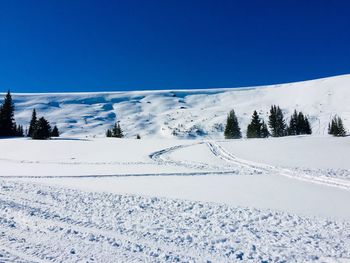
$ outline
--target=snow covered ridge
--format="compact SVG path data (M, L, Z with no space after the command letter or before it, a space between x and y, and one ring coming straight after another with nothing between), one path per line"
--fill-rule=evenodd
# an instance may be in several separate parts
M327 126L332 116L336 114L342 117L345 126L348 130L350 126L350 75L339 76L302 82L247 88L227 89L156 91L106 92L90 93L64 93L12 94L16 108L15 115L17 123L27 126L31 116L32 108L36 108L39 116L43 115L60 129L64 136L104 136L106 129L111 127L115 121L120 121L126 137L134 137L139 134L143 137L155 137L170 138L175 136L181 138L207 137L212 138L222 138L225 120L228 112L234 107L244 133L254 109L267 121L268 111L272 104L280 105L287 120L295 109L308 115L314 135L320 135L327 134Z

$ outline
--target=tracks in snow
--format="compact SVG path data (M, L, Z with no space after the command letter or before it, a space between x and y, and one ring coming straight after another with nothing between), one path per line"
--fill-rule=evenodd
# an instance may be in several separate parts
M0 252L12 262L116 262L189 262L233 262L242 260L246 262L277 261L300 262L322 257L343 258L350 258L350 243L342 242L350 236L349 223L335 222L324 220L311 220L287 213L267 211L245 208L234 208L224 205L181 200L100 193L86 192L31 183L0 179Z
M208 142L203 141L190 144L178 145L160 150L150 154L149 157L160 165L169 165L197 170L198 171L189 174L195 175L218 174L236 174L243 173L252 175L253 174L260 174L261 172L260 170L248 165L240 165L236 162L230 162L234 165L215 165L202 162L175 160L171 158L171 154L176 151L182 149L199 145L204 145L208 146L210 150L215 156L227 161L228 159L223 157L219 154L215 154L213 150L210 147Z
M243 167L249 167L263 173L271 174L271 173L285 176L290 178L297 179L309 182L322 184L324 185L342 188L343 189L350 190L350 181L337 178L328 177L316 174L315 175L309 174L304 173L300 171L295 171L288 169L284 168L280 168L275 166L253 162L241 159L233 155L218 144L214 142L207 142L206 144L209 148L212 153L219 158L233 164Z
M160 150L149 154L150 161L146 162L58 162L42 162L48 164L77 165L85 164L83 165L137 165L141 164L146 165L156 165L171 166L179 168L185 168L186 170L181 169L177 172L164 172L158 173L154 172L146 173L124 173L100 175L82 175L46 176L1 176L1 178L79 178L112 177L143 176L185 176L208 175L241 174L247 174L251 175L262 174L273 174L282 175L291 178L345 189L350 190L350 180L324 175L319 171L313 171L309 170L305 172L300 169L293 170L254 162L238 158L229 152L216 142L212 141L202 141L189 144L178 145ZM170 157L172 153L179 150L198 145L205 145L215 157L224 161L227 165L211 164L197 161L179 160L175 160ZM33 161L20 161L3 159L2 160L25 163L37 163Z
M204 170L211 171L209 174L213 173L228 174L275 174L285 176L291 178L325 185L350 190L350 181L339 178L324 176L317 173L313 174L307 173L300 171L294 171L290 169L254 162L242 159L235 156L229 152L216 142L212 141L207 141L205 142L199 142L191 144L173 146L153 153L149 155L151 159L162 165L170 165L202 170L193 174L203 174ZM231 165L229 166L224 166L212 165L204 163L175 160L171 159L171 153L184 148L196 146L194 145L206 145L213 155Z

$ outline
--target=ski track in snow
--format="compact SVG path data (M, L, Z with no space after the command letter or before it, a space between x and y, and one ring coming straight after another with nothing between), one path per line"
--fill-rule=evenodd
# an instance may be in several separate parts
M286 176L292 178L314 183L318 183L330 186L337 187L344 189L350 190L350 180L347 180L340 177L335 177L336 173L330 171L325 172L321 170L317 170L313 171L310 169L306 170L298 169L290 169L264 164L249 161L238 158L230 153L217 143L213 142L207 142L206 144L214 155L223 160L241 167L249 167L258 171L262 173L271 174L276 174ZM346 176L349 175L349 171L343 169L342 173Z
M0 182L0 262L75 262L79 261L92 262L123 262L231 262L235 261L254 262L292 262L350 260L350 223L325 219L303 217L283 212L235 207L219 204L163 198L88 192L44 185L39 183L18 181L14 178L2 178ZM227 174L278 174L297 179L350 189L349 181L341 178L337 178L329 171L326 177L312 170L292 169L283 168L252 162L238 158L214 141L203 141L191 144L179 145L171 147L149 154L150 163L193 169L193 172L105 175L109 176L184 175ZM176 151L199 144L207 146L216 157L225 161L227 165L210 164L186 160L173 160L171 154ZM98 177L85 175L79 177ZM348 176L346 170L342 176Z
M350 259L350 223L316 219L310 219L281 212L266 211L246 208L236 208L218 204L161 198L86 192L31 183L0 179L0 206L0 244L3 261L28 262L74 262L82 260L86 262L131 262L228 262L236 261L253 262L286 262L328 259Z
M205 144L203 145L210 145L203 140L202 142L197 142L192 144L178 145L157 151L150 154L149 157L160 165L169 165L178 166L200 170L202 171L197 174L201 174L205 171L221 171L221 173L229 173L236 174L240 173L244 171L246 175L247 174L261 174L261 170L255 168L251 166L238 164L237 162L232 165L219 166L200 162L177 160L173 160L171 157L171 153L177 150L197 145ZM223 158L220 154L217 155L209 148L216 157Z

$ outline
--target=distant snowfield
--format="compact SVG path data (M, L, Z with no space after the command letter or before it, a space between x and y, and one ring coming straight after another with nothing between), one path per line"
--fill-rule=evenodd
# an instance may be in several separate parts
M28 121L33 108L58 125L63 134L62 138L44 141L26 139L0 139L0 262L265 262L350 262L350 137L336 138L324 134L329 120L336 113L342 117L346 126L350 128L350 75L319 80L249 89L225 89L205 91L166 91L66 94L15 94L16 120L23 125ZM309 115L314 132L313 136L301 136L261 139L222 140L223 125L227 112L234 107L244 130L255 108L266 118L270 104L280 104L287 116L296 108ZM119 119L127 135L127 139L101 138L108 127ZM141 134L142 140L134 139L137 132Z
M17 123L28 126L32 110L36 108L39 116L43 115L53 124L57 124L63 135L81 137L104 136L106 129L111 127L115 121L120 121L127 137L135 138L138 133L141 137L154 138L222 138L222 132L227 114L231 109L235 109L244 133L254 109L267 121L269 109L272 104L280 105L288 121L294 109L302 111L309 117L314 135L323 135L327 133L327 126L332 117L337 114L343 118L345 126L350 130L350 75L343 75L334 77L308 81L268 86L231 89L156 91L144 91L122 92L35 94L13 94L16 110L15 115Z

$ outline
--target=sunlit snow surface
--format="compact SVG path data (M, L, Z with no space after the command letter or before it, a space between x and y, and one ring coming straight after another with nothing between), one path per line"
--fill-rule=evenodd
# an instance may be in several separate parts
M200 137L221 138L227 113L234 108L244 132L254 109L267 121L269 109L272 104L279 104L288 119L295 109L304 112L310 119L314 134L322 135L327 133L327 126L331 118L337 113L343 118L345 126L350 127L350 75L344 75L335 77L302 82L269 86L238 89L230 89L159 91L114 92L98 93L72 93L50 94L13 94L16 110L16 121L24 126L28 125L33 107L37 110L39 116L44 115L66 135L83 137L88 136L103 136L107 128L110 128L115 121L119 121L127 136L134 137L139 133L142 137L189 138Z
M336 138L326 135L328 120L337 113L343 118L345 126L350 127L350 75L312 81L256 88L201 91L165 91L69 94L15 94L16 122L27 124L33 108L59 126L63 136L59 139L36 141L25 138L0 140L0 262L245 262L350 262L350 137ZM244 132L253 110L257 110L266 118L271 104L280 104L287 117L295 108L309 115L314 132L313 136L302 136L262 139L223 140L222 132L227 112L234 107ZM118 119L128 139L101 138L108 127ZM133 139L137 133L141 134L142 140Z
M35 141L26 139L0 139L1 156L0 203L0 260L12 262L83 261L94 262L142 262L146 261L173 262L203 261L220 262L244 261L249 262L337 261L350 259L350 173L349 164L343 156L347 151L350 138L316 137L301 136L275 139L224 141L210 140L118 139L110 138L100 139ZM254 154L255 147L268 151L265 155Z

